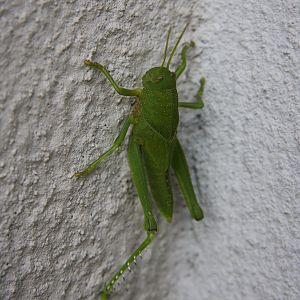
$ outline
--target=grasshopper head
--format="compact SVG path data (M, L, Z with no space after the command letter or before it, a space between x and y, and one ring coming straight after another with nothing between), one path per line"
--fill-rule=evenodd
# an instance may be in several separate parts
M142 79L143 85L146 89L148 88L154 90L163 90L173 88L176 86L176 77L175 73L164 67L154 67L147 71L144 75Z
M164 67L167 55L168 46L171 30L169 29L166 43L165 48L163 61L160 67L156 67L152 68L146 72L142 79L143 85L146 88L152 89L153 91L158 90L162 90L174 88L176 87L176 74L170 71L169 68L172 59L174 55L180 41L185 31L188 26L188 23L184 28L179 37L172 51L168 61L166 67Z

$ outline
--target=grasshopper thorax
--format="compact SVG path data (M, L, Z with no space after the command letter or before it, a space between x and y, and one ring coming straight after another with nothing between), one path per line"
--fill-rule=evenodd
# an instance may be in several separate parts
M164 67L160 66L161 67L156 67L152 68L146 72L142 78L142 81L144 88L149 89L155 91L176 88L176 74L168 69Z

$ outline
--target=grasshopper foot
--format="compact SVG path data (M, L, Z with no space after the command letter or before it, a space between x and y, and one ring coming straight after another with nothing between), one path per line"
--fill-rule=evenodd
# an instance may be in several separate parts
M84 176L90 173L84 170L82 171L76 172L72 175L72 178L75 177L77 178L80 177Z

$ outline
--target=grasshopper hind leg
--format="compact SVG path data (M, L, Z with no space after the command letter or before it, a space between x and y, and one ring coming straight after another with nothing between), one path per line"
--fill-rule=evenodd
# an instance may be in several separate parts
M192 217L194 219L198 221L204 218L203 212L198 203L193 187L186 159L182 148L178 139L176 139L175 144L172 161L172 167L174 171L178 181L179 185L184 197L184 199Z
M143 159L140 145L135 142L133 135L131 135L129 140L128 153L128 158L129 164L131 171L132 179L137 191L143 209L145 221L144 225L145 231L150 232L157 231L157 225L152 212L152 208L148 186L144 160Z
M115 274L109 282L105 286L101 293L101 300L106 300L109 294L111 294L113 288L115 284L119 279L122 275L142 252L153 240L157 231L157 225L153 215L151 205L147 182L145 169L140 147L134 140L132 134L129 140L128 155L129 165L131 170L132 178L141 202L144 213L144 220L145 218L144 227L147 233L147 237L140 245L131 255L128 259Z
M131 255L128 259L122 266L119 270L120 271L116 272L112 279L107 283L101 293L100 300L106 300L108 296L109 295L110 295L115 284L126 270L129 269L130 266L142 252L147 246L151 243L155 236L155 232L147 232L147 236L146 238L141 244Z

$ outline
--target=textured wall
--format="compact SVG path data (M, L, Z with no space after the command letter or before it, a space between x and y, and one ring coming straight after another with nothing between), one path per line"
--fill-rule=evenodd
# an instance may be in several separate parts
M71 179L70 175L110 146L134 100L118 96L102 76L83 67L83 58L91 58L108 66L117 81L128 87L139 85L141 76L148 68L161 62L164 43L168 26L173 25L172 41L188 20L192 23L184 39L193 39L198 46L189 53L189 68L179 84L181 99L192 100L202 73L206 76L205 109L200 112L183 110L179 135L186 149L195 186L205 213L205 220L200 223L193 222L183 204L181 196L176 197L175 217L172 226L159 221L160 231L157 239L136 267L117 290L111 299L210 299L300 299L300 210L299 206L300 190L299 134L300 124L299 52L300 8L296 1L220 1L190 1L178 0L160 4L156 1L30 1L12 0L1 3L1 62L0 143L1 214L0 299L93 299L95 292L112 274L144 237L142 212L132 184L126 158L126 143L92 175L82 180Z

